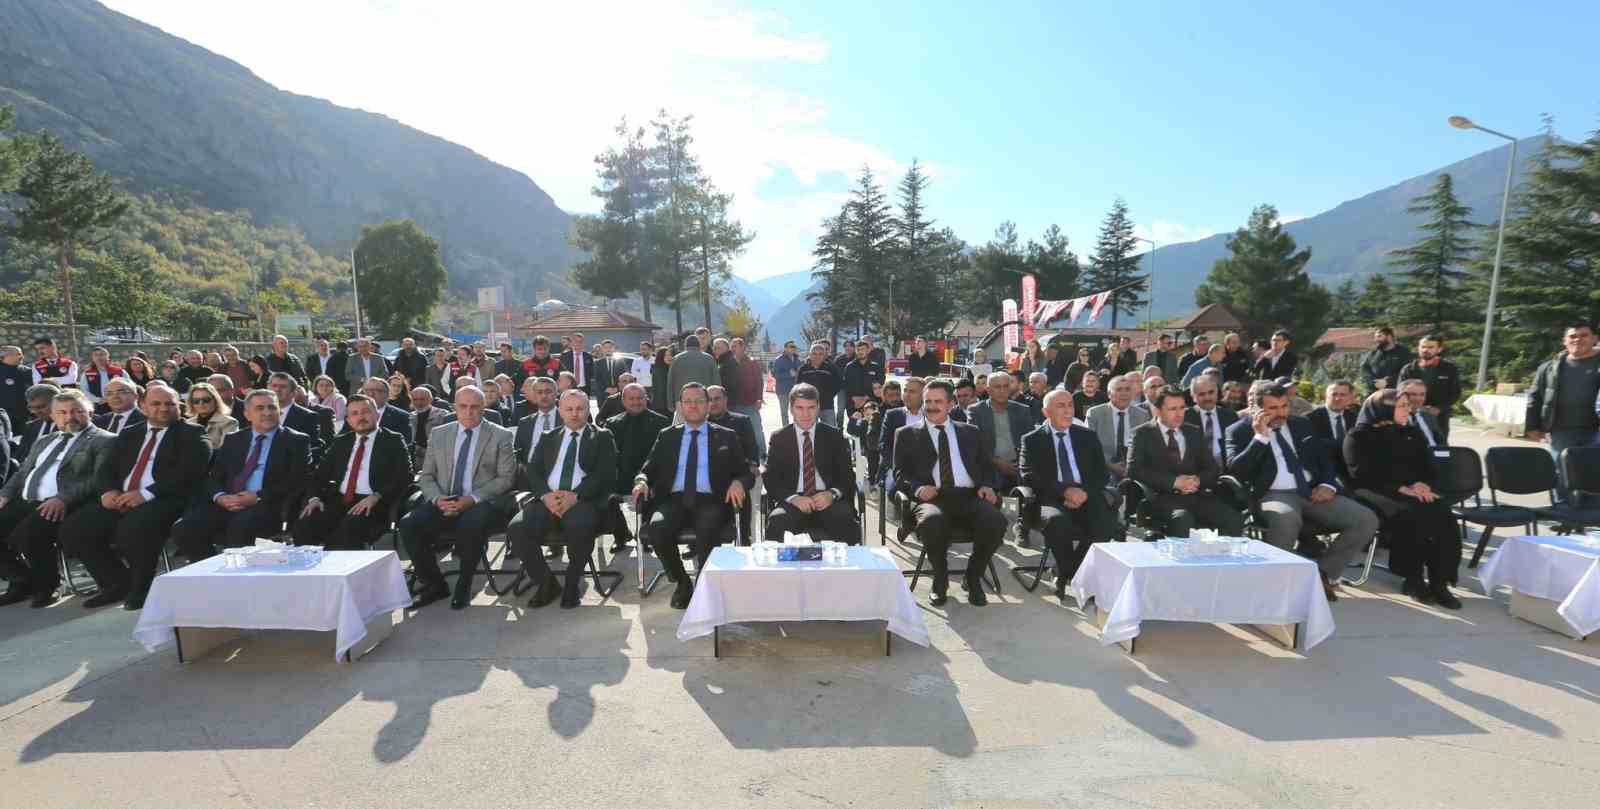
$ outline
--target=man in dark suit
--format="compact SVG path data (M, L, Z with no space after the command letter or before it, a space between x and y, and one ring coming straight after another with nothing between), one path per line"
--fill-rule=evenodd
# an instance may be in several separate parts
M116 434L135 424L143 422L145 416L137 408L138 395L137 385L123 377L116 377L106 382L103 387L104 402L108 409L107 413L94 417L95 426L112 434Z
M98 468L109 460L113 435L89 422L90 405L80 391L70 389L54 396L51 408L56 431L38 444L0 491L0 575L8 580L9 588L0 598L0 607L30 599L32 608L44 608L54 603L59 577L56 556L59 529L65 517L98 495L93 483Z
M101 591L84 602L85 607L97 607L125 600L125 609L141 609L154 575L157 560L172 527L196 491L202 486L210 454L203 427L179 421L176 390L164 385L151 385L144 394L145 422L122 431L113 440L110 459L97 470L95 489L100 498L74 511L61 525L60 538L64 550L82 561Z
M621 387L620 374L630 368L631 364L625 360L616 360L614 356L616 349L614 341L606 339L601 342L593 362L594 380L592 385L594 398L602 402L607 398L617 394Z
M334 380L336 389L342 388L344 379L343 354L330 351L328 340L319 338L316 342L316 350L306 355L302 365L310 381L314 382L318 376L326 375Z
M389 403L390 393L388 383L383 380L372 378L363 383L362 394L372 402L376 413L377 425L380 429L400 435L405 443L407 454L411 454L411 438L413 428L411 413ZM347 418L346 423L340 434L349 432L353 429Z
M435 405L433 391L427 386L412 389L410 393L411 403L411 410L406 414L407 420L405 435L411 448L413 469L419 468L428 443L428 439L432 429L446 422L449 412Z
M1342 480L1349 481L1349 475L1343 452L1344 438L1356 425L1359 407L1353 407L1356 403L1353 384L1347 380L1334 380L1325 389L1325 404L1315 408L1307 417L1315 434L1325 440L1336 470Z
M797 384L789 393L792 425L772 434L764 480L767 492L775 505L769 516L768 539L782 542L786 533L808 532L814 540L823 538L857 545L860 538L860 522L853 505L856 492L853 459L848 441L837 428L819 422L821 401L819 391L807 384Z
M636 378L632 373L624 372L617 375L615 384L618 392L605 397L596 414L595 421L602 425L610 419L624 412L625 408L622 401L621 390L628 385L637 382Z
M528 500L507 528L507 536L517 557L522 560L537 588L528 606L543 607L560 596L562 609L576 608L580 601L580 586L586 562L592 556L613 489L617 469L615 440L609 431L589 425L589 396L574 389L563 394L558 407L562 426L542 434L533 450L531 462L526 464L523 476L533 497ZM554 577L541 549L553 533L560 538L569 559L563 583Z
M562 369L575 375L575 388L589 393L595 378L594 357L585 350L585 339L583 333L573 333L567 342L566 350L560 356Z
M1056 561L1056 596L1061 599L1092 543L1110 540L1115 531L1115 517L1103 493L1111 479L1098 437L1094 431L1074 424L1075 408L1073 393L1055 389L1044 396L1045 422L1023 438L1020 464L1022 484L1031 488L1040 506L1040 518L1045 541Z
M1414 377L1399 381L1399 393L1407 398L1414 416L1413 420L1418 430L1422 433L1430 448L1443 448L1447 446L1447 440L1444 428L1432 413L1427 411L1426 404L1429 395L1426 381Z
M26 408L30 416L29 420L17 429L18 443L14 456L25 458L29 455L34 444L41 438L56 430L51 415L52 398L62 389L52 384L42 383L29 387L26 392Z
M648 409L649 399L646 389L637 383L625 385L619 395L622 400L623 412L605 421L604 425L612 434L617 447L618 470L614 483L614 494L627 494L648 457L660 432L670 426L671 419ZM620 552L633 538L619 504L612 504L608 514L610 531L615 539L612 552Z
M904 406L889 409L884 413L879 440L880 473L883 479L886 491L894 491L895 477L893 465L895 454L895 436L901 427L922 424L922 402L925 379L913 376L905 380L903 391ZM828 400L822 399L825 406Z
M748 416L730 411L726 388L720 385L707 386L708 408L707 420L714 424L731 429L738 435L745 458L752 468L752 472L756 471L758 455L758 441L752 421Z
M1033 429L1032 417L1025 406L1010 401L1016 382L1011 375L1002 371L989 375L989 399L975 404L967 409L968 422L974 424L979 428L984 448L992 454L997 474L997 484L1002 492L1016 486L1019 478L1018 462L1022 437ZM997 424L1003 420L1007 426L1003 436L997 434Z
M940 607L947 602L948 570L947 553L955 532L970 534L973 544L964 583L970 604L981 607L988 602L980 580L992 556L1001 544L1007 525L993 488L995 477L989 446L984 448L979 428L950 419L956 388L943 379L928 383L923 393L923 425L901 427L895 440L894 463L897 490L915 502L915 533L924 545L933 567L931 605Z
M1206 444L1220 464L1225 463L1225 440L1227 432L1238 420L1238 414L1231 409L1218 403L1219 391L1217 383L1210 377L1202 375L1192 380L1189 387L1194 405L1186 409L1184 423L1201 429L1205 437Z
M650 497L655 512L645 530L658 558L677 585L670 604L676 609L686 609L693 595L694 582L685 571L678 549L679 534L686 524L693 527L696 566L703 565L715 544L720 544L722 528L742 505L754 480L736 432L706 421L708 403L705 386L689 382L679 393L677 412L684 422L661 431L650 456L634 480L633 495L636 502Z
M224 548L251 545L256 538L276 535L281 529L287 508L296 506L306 487L310 468L310 438L280 423L277 399L268 392L252 392L246 400L250 428L229 434L215 454L203 495L192 503L172 532L180 551L193 562L216 554L219 537Z
M1334 467L1327 456L1324 440L1316 436L1308 420L1289 416L1289 391L1275 383L1255 390L1257 411L1250 422L1240 422L1228 431L1227 471L1245 484L1265 519L1264 539L1281 548L1292 550L1307 522L1323 532L1338 532L1332 544L1317 560L1329 600L1336 600L1334 589L1346 564L1372 540L1378 528L1378 518L1372 510L1343 495Z
M379 428L376 421L376 403L364 395L355 395L347 402L346 425L349 429L336 437L315 469L309 488L312 495L295 520L292 533L297 544L322 545L334 550L359 550L374 542L385 528L387 508L404 497L412 481L412 463L409 449L400 435Z
M1198 428L1184 423L1185 410L1183 392L1169 387L1155 392L1150 402L1155 418L1135 429L1128 467L1129 476L1154 490L1153 510L1169 535L1187 537L1195 527L1212 528L1229 537L1241 536L1243 528L1242 514L1218 496L1214 489L1222 470L1218 460L1205 446L1205 434Z
M1259 380L1274 380L1286 377L1292 379L1298 366L1298 356L1289 348L1291 337L1287 331L1280 329L1273 334L1270 340L1270 349L1259 357L1252 368L1252 378Z

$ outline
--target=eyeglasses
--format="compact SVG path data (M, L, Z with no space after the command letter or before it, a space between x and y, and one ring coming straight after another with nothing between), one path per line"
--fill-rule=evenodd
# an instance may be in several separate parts
M207 397L204 398L200 397L195 397L190 400L191 405L208 404L215 404L217 400Z

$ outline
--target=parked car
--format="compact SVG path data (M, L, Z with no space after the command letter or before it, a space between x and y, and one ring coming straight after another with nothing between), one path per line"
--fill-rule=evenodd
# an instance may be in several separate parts
M87 338L87 342L102 344L135 343L161 343L168 342L167 338L150 332L141 327L113 327L90 333Z

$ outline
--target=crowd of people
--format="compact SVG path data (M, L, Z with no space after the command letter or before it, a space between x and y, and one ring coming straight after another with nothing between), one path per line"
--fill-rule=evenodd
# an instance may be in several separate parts
M868 491L898 493L933 568L932 604L948 602L947 547L957 539L974 543L964 583L969 604L987 602L979 578L1008 530L998 499L1018 485L1033 490L1061 596L1091 543L1115 537L1121 481L1140 483L1161 531L1180 536L1202 527L1237 536L1251 512L1265 541L1316 558L1331 601L1346 563L1385 530L1395 571L1412 597L1454 609L1460 545L1453 515L1434 489L1461 381L1436 335L1420 338L1414 358L1385 328L1362 366L1364 392L1345 379L1328 384L1320 406L1303 400L1291 378L1299 362L1284 331L1249 348L1236 333L1213 345L1201 336L1180 356L1167 335L1140 361L1126 342L1074 355L1030 342L1013 369L976 360L964 373L947 373L925 340L915 340L903 376L888 376L886 352L864 337L837 354L821 340L801 356L793 341L770 364L750 356L744 341L701 330L676 347L642 343L637 358L619 355L609 339L588 350L583 334L535 338L531 357L478 344L421 349L407 337L391 363L370 339L334 346L323 339L302 359L277 335L267 356L177 351L162 361L137 353L118 365L97 347L83 368L40 337L31 367L16 346L0 347L0 449L7 473L0 497L0 575L10 584L0 603L53 604L59 584L57 548L82 561L99 588L83 605L141 608L168 540L190 561L286 531L298 542L339 549L367 547L393 524L413 563L419 607L447 598L458 610L470 601L476 564L490 535L503 530L536 588L530 605L577 607L584 568L600 533L612 533L617 551L634 540L619 505L635 501L649 545L676 586L671 604L684 609L694 589L679 544L700 564L731 529L748 537L754 479L763 478L770 538L794 531L851 543L861 536L852 435L866 459ZM1566 352L1539 369L1529 403L1529 434L1559 448L1595 442L1600 423L1600 360L1592 324L1576 322L1565 334ZM760 415L770 370L783 425L769 434ZM447 545L463 563L450 587L435 554Z

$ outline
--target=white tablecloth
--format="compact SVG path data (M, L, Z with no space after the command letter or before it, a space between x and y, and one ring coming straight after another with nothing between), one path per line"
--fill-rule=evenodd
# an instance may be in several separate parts
M1485 394L1474 394L1466 400L1465 405L1474 418L1487 426L1501 428L1511 428L1520 432L1525 426L1527 399L1520 396Z
M1074 596L1081 605L1091 597L1108 616L1100 638L1103 645L1126 641L1139 635L1141 620L1153 620L1272 625L1303 624L1301 635L1303 648L1309 650L1333 634L1334 622L1322 586L1320 573L1315 563L1260 541L1251 541L1247 556L1177 561L1159 553L1154 543L1119 542L1094 543L1070 585Z
M366 624L378 615L412 604L399 558L393 551L329 551L314 568L262 567L226 569L221 554L155 578L132 637L152 652L174 640L174 628L188 627L335 631L335 660L366 637Z
M749 621L886 620L889 631L919 645L928 646L930 642L922 614L891 554L884 548L850 547L846 566L827 566L820 562L780 562L775 565L758 567L752 562L749 548L718 546L710 556L676 635L681 641L704 636L723 624Z
M1490 595L1498 586L1505 585L1525 595L1558 602L1557 613L1571 625L1578 635L1587 636L1600 630L1600 549L1572 537L1558 536L1517 536L1504 539L1496 552L1480 570L1479 578L1485 592Z

